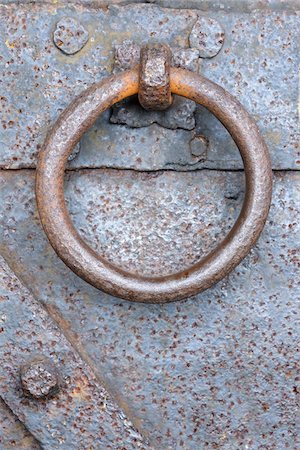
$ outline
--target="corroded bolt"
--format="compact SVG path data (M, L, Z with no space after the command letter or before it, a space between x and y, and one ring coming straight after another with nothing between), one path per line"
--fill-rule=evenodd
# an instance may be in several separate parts
M62 19L57 23L56 28L53 35L53 40L57 48L58 48L63 52L69 55L75 54L82 49L87 42L89 37L89 33L77 19L68 17Z
M223 45L225 37L225 33L219 22L214 19L209 18L205 17L200 17L195 23L191 31L189 39L190 47L195 48L199 50L199 56L202 58L211 58L217 55L221 49Z
M42 357L40 358L36 358L23 365L21 369L21 381L23 390L26 395L37 399L41 399L52 395L58 392L59 386L59 379L58 374L56 368L52 362L49 358Z
M201 135L196 135L190 142L190 149L192 156L194 156L200 158L200 156L202 160L205 160L207 156L207 152L209 144L208 140L205 136Z

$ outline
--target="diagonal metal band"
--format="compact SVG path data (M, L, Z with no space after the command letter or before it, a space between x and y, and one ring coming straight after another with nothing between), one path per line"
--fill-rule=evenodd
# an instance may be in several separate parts
M125 448L129 450L149 449L148 445L104 387L101 381L97 379L91 369L80 357L47 313L42 305L36 301L15 275L1 256L0 259L0 316L2 320L0 338L0 396L13 412L39 442L44 450L61 450ZM26 396L21 386L20 369L28 360L37 355L48 358L56 365L61 381L61 388L52 398L38 399Z

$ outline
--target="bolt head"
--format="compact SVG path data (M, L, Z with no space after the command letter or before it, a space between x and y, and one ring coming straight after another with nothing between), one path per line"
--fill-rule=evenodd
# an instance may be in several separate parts
M37 358L25 364L21 369L21 382L24 393L28 396L33 397L37 399L41 399L53 395L58 391L59 387L59 382L57 370L51 360L47 358Z
M207 152L209 144L208 140L205 136L201 135L197 135L191 140L190 144L190 148L192 156L194 156L203 160L205 160L207 156Z
M189 39L190 47L195 48L199 50L199 56L202 58L211 58L217 55L221 49L224 43L225 38L225 34L224 30L221 26L217 20L206 17L200 17L195 23L191 31Z
M71 55L76 53L80 51L88 41L89 35L88 31L84 27L79 21L71 17L67 17L62 19L57 23L56 28L53 34L53 40L57 48L58 48L67 55Z

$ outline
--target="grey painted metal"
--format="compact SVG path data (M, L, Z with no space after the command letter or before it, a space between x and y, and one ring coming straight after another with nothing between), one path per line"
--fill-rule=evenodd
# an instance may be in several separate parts
M235 11L244 12L263 11L267 10L272 11L295 11L299 10L299 4L297 0L266 0L262 3L261 0L246 0L242 1L238 0L228 0L224 3L213 0L185 0L149 0L145 2L145 0L72 0L72 5L99 8L105 8L112 5L143 4L149 3L169 8L174 8L183 9L188 7L191 9L198 9L205 12L218 11L226 12ZM52 5L51 0L35 0L35 4ZM2 0L1 4L15 4L17 0ZM18 4L25 4L32 3L32 0L18 0ZM60 4L65 5L69 5L69 0L61 0Z
M40 303L34 300L29 292L20 282L1 257L0 261L1 273L0 285L1 293L0 299L2 323L0 349L1 360L0 375L0 395L36 438L45 450L62 449L70 450L85 449L119 449L123 447L130 449L146 449L147 445L106 391L99 383L90 369L77 355L59 329L51 320ZM27 363L33 356L48 358L59 367L62 385L59 391L50 398L43 399L29 398L25 396L21 385L20 372L21 366ZM24 388L24 374L22 374L22 382Z
M23 450L42 450L39 444L20 421L16 417L6 405L0 397L0 446L1 450L10 450L14 449Z
M175 304L161 305L134 304L113 298L91 287L76 276L59 260L49 244L40 226L34 199L34 171L8 171L1 174L2 198L1 250L15 271L46 306L67 336L92 362L97 375L104 378L107 388L126 408L142 433L148 436L154 449L212 449L239 450L248 446L250 450L299 448L299 424L296 420L299 404L299 357L296 350L299 333L299 258L300 212L299 173L279 172L274 175L274 193L269 219L258 243L240 266L219 285L195 298ZM141 173L134 171L98 170L67 173L66 196L72 219L84 239L113 263L139 273L161 275L180 270L209 252L222 239L237 217L243 200L244 178L242 173L213 171Z
M133 305L100 293L71 273L55 255L41 230L34 200L34 174L32 170L0 171L1 253L37 299L45 304L62 332L86 361L141 432L148 436L155 450L239 450L243 448L254 450L299 448L299 360L297 351L299 331L299 181L299 175L293 172L276 172L271 214L259 242L239 268L218 286L196 298L171 305ZM0 168L34 168L38 151L49 126L75 95L113 70L114 46L129 38L140 43L156 39L186 49L190 31L198 16L210 17L219 21L226 33L224 45L219 54L210 60L199 59L201 72L234 93L257 119L271 151L274 168L296 170L299 166L297 116L299 22L299 2L295 0L240 1L190 0L157 0L155 4L172 8L165 10L148 4L144 20L140 0L130 7L112 6L115 2L80 0L72 2L17 2L6 0L0 10L1 101ZM169 274L193 263L206 254L222 239L237 215L243 199L243 173L196 169L205 168L241 169L237 151L222 127L204 110L198 109L195 117L198 128L169 130L156 124L137 130L109 123L110 114L103 116L81 142L81 151L71 164L72 168L121 167L135 170L84 170L67 172L66 194L73 221L83 237L113 263L146 275ZM67 56L55 47L51 34L62 17L78 17L91 34L88 43L75 55ZM32 450L39 446L0 402L0 448ZM0 316L0 333L6 316ZM181 11L187 5L196 11ZM175 169L181 172L164 171L160 169ZM179 148L170 145L175 139ZM150 35L160 29L158 36Z
M199 54L201 58L211 58L217 55L220 51L224 43L225 38L225 34L224 30L218 21L215 20L208 17L200 17L194 24L189 37L189 42L191 47L199 50Z
M3 38L0 44L0 61L1 73L5 88L1 97L2 119L0 130L1 151L0 166L8 168L35 167L38 151L44 140L46 131L71 100L87 86L100 80L111 72L114 60L114 46L122 43L126 39L131 39L140 44L150 41L166 42L172 47L186 48L191 30L198 17L207 16L217 20L225 30L225 42L219 54L211 59L200 59L200 70L202 74L221 85L239 99L256 119L270 149L274 169L299 169L297 112L298 106L298 78L299 14L286 2L276 9L273 2L269 3L270 9L247 12L247 2L241 6L229 11L218 11L218 6L209 15L205 12L162 8L151 5L131 5L124 7L112 5L108 8L97 8L39 3L35 4L2 6L0 29ZM191 170L203 167L217 169L238 169L243 167L237 150L222 126L206 111L200 108L196 112L196 128L190 132L179 128L175 131L165 129L155 124L145 129L130 129L108 123L110 113L99 119L95 127L82 139L82 151L71 163L71 167L120 167L141 170L155 170L166 169ZM90 39L83 49L74 55L65 55L53 44L52 35L58 21L64 17L79 17L82 24L89 32ZM196 135L204 135L209 141L206 160L191 155L191 143ZM172 146L173 139L178 143L177 147ZM39 39L35 38L39 29Z
M25 395L38 399L42 399L54 396L60 390L60 378L56 367L50 359L43 356L36 356L33 358L28 360L20 369L20 375L22 388Z
M125 124L130 127L137 128L148 126L156 123L166 128L177 129L194 130L195 126L195 119L194 115L196 108L195 102L179 96L173 96L173 101L171 106L165 112L157 111L146 111L140 104L135 95L132 98L126 99L112 107L112 113L110 117L110 123ZM122 71L130 69L139 64L141 47L136 42L126 39L122 43L115 46L114 65L114 73L116 74ZM187 69L198 73L199 67L199 51L191 48L181 49L177 47L171 48L172 56L172 66Z
M221 280L243 260L257 240L264 226L269 210L272 192L272 173L269 152L254 120L245 110L238 100L218 85L203 77L188 70L169 67L169 63L163 55L168 49L168 59L171 55L169 49L151 46L141 51L141 66L107 78L100 83L94 84L83 92L65 109L49 132L40 153L36 176L36 198L40 220L50 242L59 257L79 276L94 286L112 295L131 301L151 303L164 303L187 298L202 292ZM206 107L223 123L238 147L245 166L245 197L241 211L231 230L215 249L204 258L178 272L166 276L146 277L113 265L107 261L84 241L73 226L67 208L64 195L64 174L68 158L84 133L94 124L98 116L110 106L134 94L138 93L145 106L153 108L161 102L164 107L171 97L171 92L188 98ZM151 64L157 68L156 57L160 68L158 76L152 72Z
M64 17L56 24L56 28L53 33L53 41L57 47L63 52L69 55L73 55L81 50L87 42L89 38L89 33L77 19L72 17Z

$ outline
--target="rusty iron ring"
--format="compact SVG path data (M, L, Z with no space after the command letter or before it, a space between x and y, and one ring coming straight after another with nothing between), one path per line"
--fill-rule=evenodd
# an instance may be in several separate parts
M171 68L170 83L172 93L186 97L202 105L212 112L225 126L239 148L245 166L246 191L243 206L239 216L232 229L217 248L193 266L181 272L161 277L144 277L123 270L108 262L85 243L74 228L67 210L64 197L64 172L68 157L84 133L93 125L99 114L114 104L127 97L138 93L139 81L139 72L138 67L106 79L100 83L93 85L79 96L61 115L48 135L39 157L36 179L36 197L41 222L51 244L58 255L76 274L94 286L112 295L132 301L152 303L165 303L192 296L208 288L220 280L238 265L248 253L260 235L269 211L272 187L272 172L268 150L254 121L235 98L218 85L199 75L183 69Z

